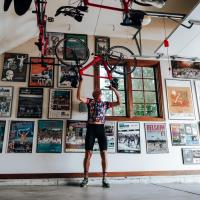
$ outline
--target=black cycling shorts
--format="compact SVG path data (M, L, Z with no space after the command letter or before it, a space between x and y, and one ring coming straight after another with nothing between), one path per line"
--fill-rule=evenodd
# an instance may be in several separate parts
M90 150L92 151L94 146L95 140L96 137L98 140L98 142L100 150L101 151L107 150L107 138L105 133L104 124L88 124L87 127L87 131L85 141L85 150Z

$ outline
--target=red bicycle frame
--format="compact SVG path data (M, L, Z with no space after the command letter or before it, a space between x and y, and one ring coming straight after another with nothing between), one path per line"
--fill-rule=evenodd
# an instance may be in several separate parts
M116 11L120 11L126 13L130 12L129 11L129 7L131 4L133 0L121 0L122 4L123 4L123 8L120 8L108 6L97 4L89 2L89 0L83 0L85 6L89 6L101 8L112 10Z
M89 67L94 66L96 65L94 64L101 62L101 63L104 67L106 71L108 76L95 76L97 79L98 78L105 78L110 80L114 79L112 77L111 71L108 67L108 65L106 61L104 60L103 59L101 56L95 56L93 60L85 66L79 70L79 74L81 75L94 77L93 75L84 73L84 71L88 69Z

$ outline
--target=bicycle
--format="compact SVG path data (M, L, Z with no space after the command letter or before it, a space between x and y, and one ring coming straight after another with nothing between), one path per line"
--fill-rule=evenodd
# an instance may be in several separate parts
M73 37L69 38L65 38L61 40L56 44L55 51L56 56L59 61L70 68L69 70L74 71L75 74L77 78L78 79L84 75L85 76L89 76L97 78L104 78L108 79L112 83L117 84L115 80L112 75L113 71L114 72L121 75L126 75L133 72L135 70L137 63L137 61L132 51L126 47L122 46L114 46L106 50L101 52L103 53L99 55L95 55L92 60L86 65L85 65L89 59L90 55L90 53L89 49L83 41L77 38L71 38ZM85 73L86 70L92 66L99 66L100 64L103 66L106 71L107 75L108 76L103 76ZM125 71L121 71L121 66L125 66L130 59L133 60L134 65L132 67L128 67ZM61 45L62 47L64 43L64 48L63 55L59 54L59 49Z

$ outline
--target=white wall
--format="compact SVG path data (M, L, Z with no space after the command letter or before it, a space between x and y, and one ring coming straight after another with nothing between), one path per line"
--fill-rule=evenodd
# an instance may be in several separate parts
M9 173L13 174L20 173L65 173L82 172L82 162L84 157L84 153L72 153L46 154L36 153L37 122L36 119L33 147L33 153L6 153L8 137L9 124L10 120L16 119L18 96L18 88L20 87L27 86L27 83L14 83L0 82L0 86L14 86L14 96L12 114L11 118L6 118L7 124L3 148L3 152L0 156L0 174ZM163 85L164 107L165 112L168 141L169 153L161 154L146 154L146 148L144 128L144 122L140 122L141 132L141 153L139 154L111 153L108 155L109 163L108 171L151 171L174 170L199 169L199 165L183 165L182 162L181 147L177 146L172 147L169 129L169 123L173 121L168 120L167 109L165 85L164 78L171 78L171 72L168 71L169 66L167 61L161 61L161 68ZM34 45L34 40L30 40L30 41L9 52L22 53L27 53L31 56L39 56L38 52ZM79 113L78 110L78 103L75 96L76 94L76 89L73 89L73 108L72 119L76 119L79 120L87 118L87 114ZM99 154L95 153L92 158L90 171L93 172L101 171L101 162ZM84 96L91 96L91 92L93 88L93 82L91 78L84 78L84 82L82 94ZM44 89L43 119L47 119L48 99L48 89ZM121 41L117 39L111 39L111 46L115 44L123 45L127 42L127 46L131 48L133 44L132 41ZM196 120L192 121L198 123L199 118L195 93L193 95L195 108ZM93 38L91 35L88 39L89 46L92 52L94 52L94 47ZM0 66L2 70L3 58L3 54L0 57ZM66 119L64 120L64 132L65 132ZM63 135L63 153L64 151L64 134ZM181 121L176 120L176 122L189 122L183 120ZM194 84L192 80L193 94L194 92ZM54 83L57 83L56 79Z

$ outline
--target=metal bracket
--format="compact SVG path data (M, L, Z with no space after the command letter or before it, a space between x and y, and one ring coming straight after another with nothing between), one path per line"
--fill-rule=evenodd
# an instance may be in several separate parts
M136 45L140 56L142 56L142 47L141 34L141 30L143 28L140 28L140 30L139 28L135 34L134 34L132 39L135 40ZM137 38L138 34L139 36L139 38ZM139 39L139 42L138 40Z
M193 28L191 27L195 24L193 22L189 21L187 22L191 25L187 26L174 19L170 17L166 17L169 19L175 22L184 27L188 29Z

